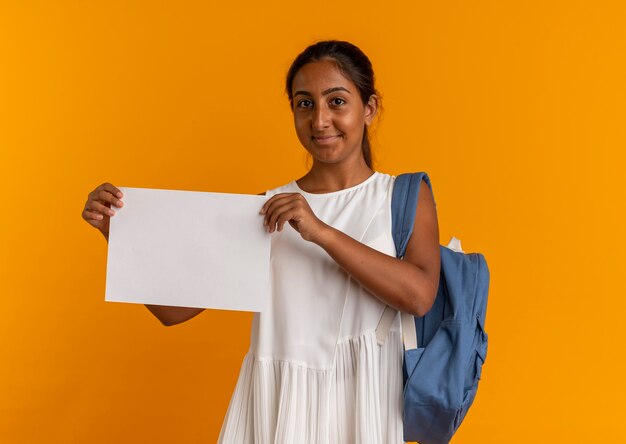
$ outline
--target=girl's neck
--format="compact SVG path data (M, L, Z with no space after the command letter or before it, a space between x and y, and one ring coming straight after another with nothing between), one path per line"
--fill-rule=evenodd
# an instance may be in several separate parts
M368 166L362 158L358 165L327 164L314 162L313 166L306 175L296 181L301 190L311 193L326 193L333 192L352 187L364 181L375 172Z

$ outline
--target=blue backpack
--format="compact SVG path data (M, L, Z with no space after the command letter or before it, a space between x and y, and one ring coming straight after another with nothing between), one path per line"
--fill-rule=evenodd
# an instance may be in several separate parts
M486 359L488 336L484 328L490 274L485 259L481 253L465 254L460 248L460 242L454 236L448 246L440 246L441 258L441 268L438 292L433 307L422 317L415 317L401 312L404 349L403 375L404 379L404 440L428 444L448 443L462 422L475 397L481 375L482 366ZM423 178L433 192L430 180L425 172L398 175L395 180L392 198L392 230L398 258L403 258L413 227L420 185ZM377 329L378 342L382 345L397 312L393 307L387 306Z

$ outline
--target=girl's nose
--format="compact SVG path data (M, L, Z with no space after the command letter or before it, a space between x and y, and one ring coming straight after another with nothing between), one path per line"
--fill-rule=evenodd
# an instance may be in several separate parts
M313 115L313 122L312 120L313 129L318 130L318 131L328 127L330 120L330 113L325 107L321 106L315 108Z

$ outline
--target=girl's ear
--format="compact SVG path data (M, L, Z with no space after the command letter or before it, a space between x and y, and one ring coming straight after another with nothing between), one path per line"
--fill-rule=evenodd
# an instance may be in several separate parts
M368 127L371 124L377 112L378 108L378 97L374 94L369 97L368 102L365 107L365 123Z

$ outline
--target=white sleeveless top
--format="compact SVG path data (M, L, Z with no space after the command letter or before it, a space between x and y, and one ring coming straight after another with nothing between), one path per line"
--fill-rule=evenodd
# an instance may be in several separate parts
M400 317L396 316L384 345L378 345L375 331L386 305L352 278L318 245L304 240L288 223L282 231L271 234L271 293L269 307L261 313L255 313L252 324L250 349L244 357L238 380L223 423L218 443L229 444L255 443L274 444L310 443L315 444L355 443L392 444L404 443L402 436L402 348ZM395 257L395 248L391 233L391 193L395 177L377 172L356 186L334 192L319 194L308 193L300 189L295 181L266 192L268 198L279 193L300 193L305 197L315 215L324 222L374 249Z

